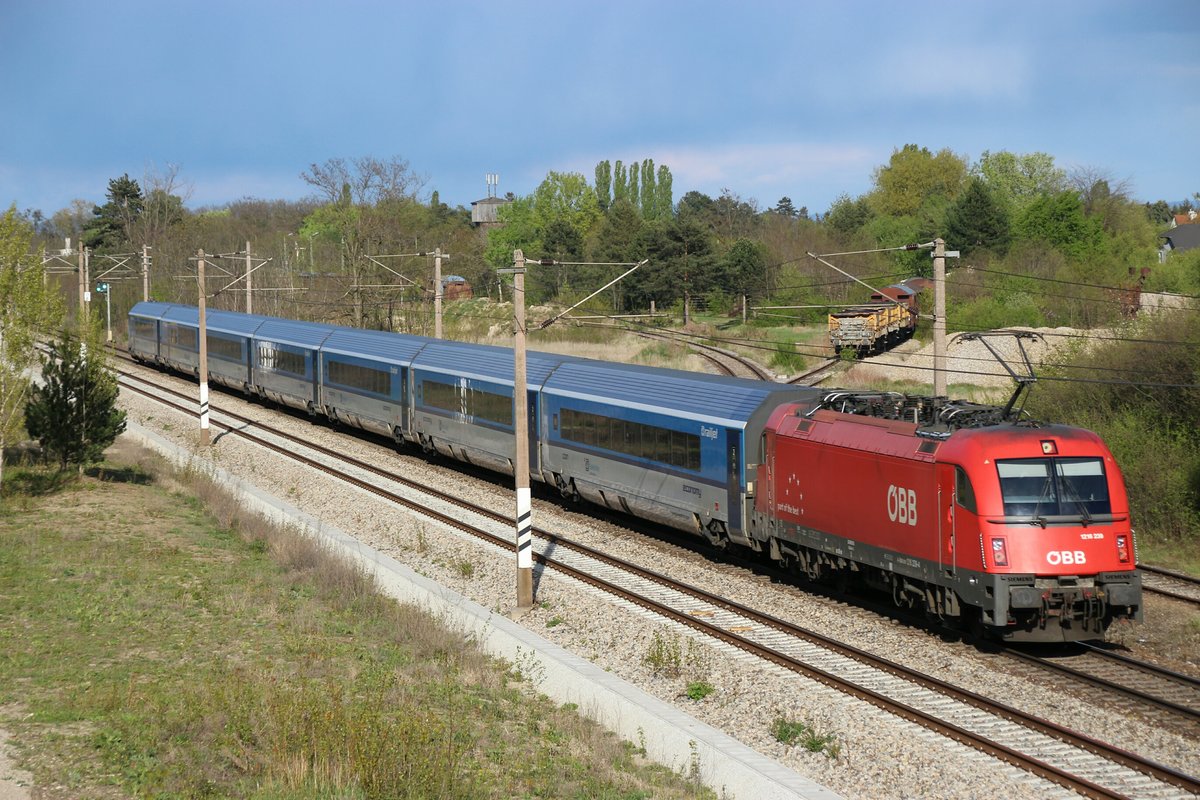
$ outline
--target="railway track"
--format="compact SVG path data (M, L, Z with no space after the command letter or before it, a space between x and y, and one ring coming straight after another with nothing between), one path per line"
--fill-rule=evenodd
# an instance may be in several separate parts
M807 386L816 386L833 375L837 366L841 363L841 359L835 358L824 360L814 368L798 375L787 381L789 384Z
M1195 577L1153 566L1139 564L1138 568L1142 575L1142 584L1143 590L1166 597L1200 606L1200 578Z
M1179 797L1186 793L1200 794L1200 780L904 666L873 655L641 567L614 558L543 529L535 528L535 558L539 563L714 638L752 658L763 659L842 691L1090 797ZM512 551L511 517L416 483L375 464L343 455L244 416L214 408L213 425L275 451L507 551ZM133 382L153 383L145 378L125 371L122 386L193 415L195 410L193 397L159 387L151 391L133 386ZM184 398L183 404L157 395L158 391Z
M720 374L766 381L774 381L775 377L770 371L750 359L728 350L695 342L689 341L683 343L716 368ZM666 341L680 344L680 339L648 332L638 332L641 337Z
M1200 735L1200 679L1118 653L1101 645L1089 643L1072 644L1070 654L1045 657L1017 648L1006 648L1003 652L1007 657L1065 677L1072 683L1100 689L1131 710L1152 715L1156 723L1169 726L1187 735Z

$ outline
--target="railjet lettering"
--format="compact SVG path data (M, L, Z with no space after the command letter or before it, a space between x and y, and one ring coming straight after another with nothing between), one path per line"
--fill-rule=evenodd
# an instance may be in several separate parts
M1084 551L1052 551L1048 552L1046 557L1049 564L1056 566L1063 565L1082 565L1086 563L1086 555Z
M701 424L700 432L701 438L707 438L712 440L716 440L718 436L718 432L716 428L710 428Z
M887 494L887 512L891 521L916 527L917 521L916 495L914 490L890 485Z

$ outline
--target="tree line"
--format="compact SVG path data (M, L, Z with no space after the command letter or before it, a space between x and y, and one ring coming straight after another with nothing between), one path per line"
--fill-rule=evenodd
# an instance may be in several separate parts
M109 181L103 204L78 201L48 217L32 211L17 215L32 227L35 242L56 250L67 236L100 253L131 252L146 244L152 248L155 299L189 301L195 251L239 253L249 241L257 256L269 260L255 285L279 290L256 302L256 311L363 326L422 331L433 292L429 255L438 246L448 255L443 271L464 276L480 295L501 295L496 269L510 265L513 249L556 264L530 267L527 290L532 303L575 301L617 275L617 263L650 262L594 301L597 312L632 313L702 303L716 313L735 313L744 295L754 304L814 306L794 313L794 322L819 322L828 306L861 300L866 291L843 281L805 253L886 248L943 237L963 258L951 266L987 269L950 283L951 310L965 330L1009 324L1091 326L1120 318L1121 305L1110 292L1125 286L1189 293L1200 291L1200 267L1193 252L1157 263L1158 233L1192 202L1136 202L1126 182L1095 168L1062 169L1048 153L984 152L975 162L957 153L907 144L874 170L870 192L837 198L822 215L784 196L766 210L726 188L716 197L691 189L676 200L671 168L652 159L600 161L590 180L581 173L551 171L530 195L506 198L497 227L476 228L466 207L449 207L405 158L332 158L299 173L314 193L303 201L243 198L219 207L191 209L177 168L133 180L127 173ZM856 256L846 267L888 281L931 272L927 251ZM1048 278L1096 288L1057 298L1029 281ZM131 286L116 288L117 312L137 297ZM235 290L213 302L236 304Z

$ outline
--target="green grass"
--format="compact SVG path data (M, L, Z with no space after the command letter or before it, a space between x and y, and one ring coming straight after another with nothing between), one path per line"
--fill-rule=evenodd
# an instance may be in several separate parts
M307 798L646 797L712 796L682 776L637 761L631 747L567 710L510 686L507 670L419 610L403 607L375 593L372 579L335 558L311 540L241 518L235 501L219 504L216 521L207 510L219 493L199 475L179 478L207 497L201 503L190 488L170 490L138 468L116 468L88 478L47 488L44 476L28 469L7 479L0 532L0 721L38 785L61 784L70 796ZM37 487L36 495L12 491L19 487Z

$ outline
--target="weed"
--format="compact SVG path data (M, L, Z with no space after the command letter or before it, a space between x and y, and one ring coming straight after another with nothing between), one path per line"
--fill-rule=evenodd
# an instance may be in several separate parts
M682 672L682 650L679 638L673 634L664 635L662 632L655 630L652 641L643 663L651 668L652 674L670 677L678 677Z
M777 717L772 724L772 733L776 740L789 746L799 745L810 752L824 752L830 758L836 758L840 752L840 744L836 744L836 735L831 733L820 733L814 726L804 722L788 720L782 717Z
M689 683L686 690L686 694L691 700L696 701L701 700L715 692L715 688L712 684L702 681L694 681Z
M565 621L562 617L554 616L546 622L546 628L552 628L565 623Z
M460 575L465 578L469 578L473 576L475 571L473 564L469 561L464 559L460 561L455 562L455 568Z
M516 650L516 657L514 663L518 678L535 686L540 685L545 678L545 668L534 649L524 650L518 646Z

